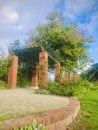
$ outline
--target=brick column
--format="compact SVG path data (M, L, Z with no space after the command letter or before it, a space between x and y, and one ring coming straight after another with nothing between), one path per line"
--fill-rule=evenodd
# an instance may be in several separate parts
M32 72L32 86L37 87L38 85L38 66L36 64L34 67L33 65Z
M39 88L45 88L48 84L48 56L47 52L40 52L39 57Z
M59 82L60 78L60 63L55 63L54 67L55 73L55 81L58 82Z
M9 68L8 77L8 85L12 88L16 88L17 79L17 75L18 63L18 57L16 56L12 56L11 59L12 61L10 62L12 62Z

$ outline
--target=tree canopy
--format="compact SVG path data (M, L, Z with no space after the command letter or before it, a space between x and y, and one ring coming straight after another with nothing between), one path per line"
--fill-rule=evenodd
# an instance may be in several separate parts
M61 63L62 67L66 68L66 70L72 70L85 61L85 60L88 56L87 51L88 42L92 42L92 39L85 34L86 33L82 31L84 30L79 29L77 25L75 24L65 24L62 15L56 12L49 15L48 16L47 22L38 25L38 26L31 35L30 38L30 43L28 46L28 47L35 46L41 46L53 57L58 61Z
M82 77L90 81L97 81L98 79L98 63L93 63L95 64L92 64L90 68L88 70L81 74Z

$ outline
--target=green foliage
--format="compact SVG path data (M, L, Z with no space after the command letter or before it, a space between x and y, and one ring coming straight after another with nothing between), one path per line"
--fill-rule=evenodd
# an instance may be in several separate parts
M50 90L45 89L39 89L34 92L37 94L44 94L47 95L52 93L49 91Z
M9 48L9 52L10 54L14 54L14 55L18 56L19 59L18 62L19 60L18 65L18 71L17 84L20 88L21 87L31 86L32 70L33 64L34 66L37 62L38 64L39 58L39 52L41 51L41 47L40 49L39 47L34 49L32 48L25 48L22 46L21 45L19 41L14 41L16 42L13 42ZM32 58L33 56L33 60Z
M31 85L31 71L29 70L31 70L29 66L25 64L21 65L23 66L19 66L18 72L17 85L17 86L22 87L32 86Z
M74 79L76 80L71 81L68 83L69 82L60 83L54 82L50 82L47 88L46 89L38 90L37 89L37 93L44 94L53 94L63 96L78 96L79 97L80 96L88 90L96 90L98 87L94 87L94 85L88 81L86 80L78 79Z
M15 128L14 130L46 130L45 126L43 124L39 124L34 120L32 124L32 125L19 128Z
M50 82L47 89L53 94L60 95L64 96L65 94L65 87L60 85L59 83L55 82Z
M87 58L87 53L86 48L87 50L87 46L86 42L91 42L91 39L88 37L84 35L82 35L81 30L78 29L78 26L73 24L69 25L62 22L60 18L60 14L57 15L57 11L56 13L53 13L48 16L48 21L46 23L40 24L37 28L35 32L34 30L34 34L31 34L31 38L30 36L31 42L29 46L35 46L36 43L36 46L41 46L53 57L60 62L63 67L66 68L66 72L68 70L72 70L72 69L77 67L79 63L81 65L84 61L85 58Z
M21 50L25 48L25 45L21 45L20 41L18 40L17 40L12 43L10 45L8 49L9 49L9 54L12 55L13 55L13 54L18 56L19 59L18 68L17 82L17 86L22 87L32 86L31 85L31 64L30 60L32 60L28 58L28 54L25 54L24 50L22 54L21 55ZM27 59L27 63L26 61ZM29 54L30 56L30 53Z
M9 88L9 87L4 81L0 80L0 89Z
M82 119L84 123L84 124L86 127L86 129L91 130L97 130L98 128L98 122L97 124L98 120L98 116L97 118L98 112L98 91L88 91L83 97L81 101L82 107Z
M11 61L11 60L7 58L9 57L6 57L2 56L1 58L0 56L0 79L5 81L6 83L7 81L7 79L8 69L10 65Z
M33 32L30 37L29 40L30 43L26 46L22 46L18 40L14 41L14 43L10 45L9 49L9 53L11 54L15 53L18 57L19 55L19 63L18 82L18 86L26 86L30 85L29 83L29 79L31 79L32 71L32 66L39 62L39 60L38 55L40 51L47 51L50 56L56 61L59 61L61 65L61 66L64 70L69 72L69 71L82 65L87 57L87 42L91 42L92 40L84 33L80 33L84 31L80 30L79 30L78 26L74 24L65 24L63 20L64 20L62 15L56 11L49 14L47 18L47 22L42 24L39 24L35 31L34 29ZM38 48L36 49L32 54L32 48L34 47ZM31 59L33 55L34 59L34 60ZM38 50L39 46L41 49Z
M98 81L98 63L96 63L92 65L88 70L81 74L81 77L90 81L94 81L92 82Z
M25 77L18 77L17 84L18 87L27 87L31 86L30 80L29 80Z
M72 91L73 92L72 95L73 93L72 97L74 95L75 96L79 96L84 93L88 90L90 89L90 90L94 88L93 84L87 81L88 80L83 80L79 79L77 80L72 82L71 86L68 90L68 92Z
M73 94L70 96L79 96L84 93L88 90L90 90L94 89L94 85L88 81L87 80L77 79L75 80L73 80L70 86L70 87L67 88L68 95L69 93Z
M95 84L93 85L97 87L94 88L97 88L98 86L98 80L91 83Z
M68 130L97 130L98 128L98 89L97 91L93 90L95 91L89 90L91 91L88 91L84 94L80 100L81 108L80 112L77 117L70 126L70 129Z

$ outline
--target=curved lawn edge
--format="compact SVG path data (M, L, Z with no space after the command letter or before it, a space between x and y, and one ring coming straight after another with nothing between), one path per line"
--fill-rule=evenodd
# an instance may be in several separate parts
M12 119L3 121L2 123L2 127L0 127L0 130L13 130L13 129L18 127L25 126L32 124L32 121L35 120L40 124L44 124L46 126L47 130L66 130L68 125L72 122L77 115L80 109L80 103L78 99L68 98L67 96L67 99L69 99L69 104L66 106L62 108L60 108L56 110L52 110L50 111L37 114L28 116L27 117L19 118Z

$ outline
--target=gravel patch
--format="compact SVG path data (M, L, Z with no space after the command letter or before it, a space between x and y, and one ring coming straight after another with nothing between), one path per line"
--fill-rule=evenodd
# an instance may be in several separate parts
M63 107L64 107L69 104L69 100L67 98L63 97L56 96L44 95L36 94L34 93L34 89L32 88L18 88L20 89L16 88L18 89L1 90L0 91L0 116L12 115L17 116L28 114L38 113L41 112L51 110L57 109Z

